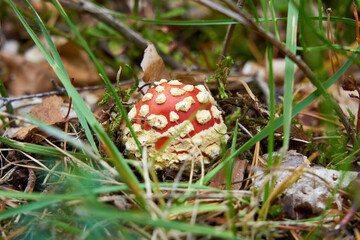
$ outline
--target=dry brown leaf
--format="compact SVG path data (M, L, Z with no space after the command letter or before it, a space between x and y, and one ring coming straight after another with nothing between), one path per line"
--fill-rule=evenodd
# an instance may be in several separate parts
M50 96L43 99L42 103L36 106L31 110L30 114L36 118L50 125L63 121L62 111L60 109L62 102L63 104L63 100L61 97L54 95L55 96Z
M34 125L29 125L31 126L27 126L20 129L12 136L12 139L18 140L26 142L34 143L38 143L42 141L44 139L36 134L40 134L42 132Z
M62 112L60 108L64 100L60 97L55 95L54 96L50 96L43 99L41 104L38 105L33 108L30 113L31 115L47 124L52 125L63 121ZM36 143L40 142L43 138L36 134L40 134L45 135L35 125L31 125L22 128L15 133L12 137L14 139L20 140L22 141Z
M12 96L20 96L53 90L54 86L51 82L52 79L56 80L59 85L60 83L55 73L38 48L35 46L28 49L23 55L4 52L0 52L0 67L6 68L6 76L4 77L4 81L7 88ZM85 51L63 38L55 38L54 42L60 55L66 70L70 78L74 78L74 86L85 86L97 84L99 81L99 77L93 63Z
M16 96L22 96L26 94L32 94L40 92L45 92L51 90L53 86L50 80L52 79L56 79L56 75L48 64L49 63L34 63L26 60L23 56L19 55L11 54L3 52L0 52L0 57L2 65L5 65L7 76L3 79L5 79L5 84L11 95Z
M63 44L56 47L57 48L61 57L66 70L70 78L74 78L74 86L85 86L97 84L99 81L99 76L95 68L93 63L87 53L82 49L81 49L69 41Z
M144 72L143 81L146 82L152 82L157 81L161 79L166 79L170 80L170 76L168 71L167 71L164 63L162 59L158 54L155 47L152 43L148 43L148 47L145 50L143 59L141 63L141 66Z
M34 125L29 125L31 126L27 126L20 129L15 133L14 134L12 137L12 138L20 140L24 140L30 132L34 130L37 127Z
M237 158L235 158L232 173L232 181L231 190L238 190L240 189L242 185L242 181L244 178L245 171L247 166L248 162L247 160L241 160ZM209 185L211 187L212 187L224 190L226 189L226 183L224 175L224 168L223 168L214 176Z

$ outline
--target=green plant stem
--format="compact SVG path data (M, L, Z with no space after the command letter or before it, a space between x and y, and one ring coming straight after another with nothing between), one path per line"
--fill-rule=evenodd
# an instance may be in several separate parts
M267 166L269 169L273 166L272 158L274 147L274 130L275 108L275 86L273 72L273 52L272 54L273 49L271 44L267 43L267 47L268 73L269 95L269 122L268 151L268 157ZM264 14L265 22L265 28L269 33L270 31L269 21L268 21L266 4L265 0L261 0ZM263 203L265 203L267 199L272 188L270 185L270 181L265 185L263 199ZM269 4L270 9L272 9L271 13L274 12L272 1L270 1ZM269 209L266 209L264 216L263 214L263 219L266 219L267 214ZM271 17L274 18L274 14L272 14ZM277 23L274 20L273 23ZM274 29L277 30L277 28Z
M110 153L113 157L113 161L120 167L116 168L137 197L139 205L140 206L145 208L143 197L143 192L139 185L139 182L122 156L116 147L99 123L71 83L60 57L52 40L41 19L30 3L26 0L24 1L36 18L38 24L42 31L49 46L51 53L48 51L34 32L11 0L9 0L11 6L21 22L42 53L61 81L66 89L69 95L73 100L73 105L80 121L86 132L90 132L87 123L91 126L102 142L107 146ZM91 140L93 135L87 135L88 139Z
M8 98L8 95L6 91L5 87L1 78L0 79L0 93L3 98ZM6 105L7 113L12 114L14 114L14 110L11 104L12 103L9 103Z
M120 99L112 85L104 70L98 61L85 40L80 34L75 26L67 15L64 10L60 4L57 0L52 0L52 2L57 9L70 27L73 31L88 54L91 59L94 63L99 72L104 80L105 83L112 94L118 107L119 107L121 114L125 121L129 129L131 134L134 139L137 146L141 154L142 152L142 148L139 141L136 136L136 135L128 118L127 113Z
M319 29L321 33L325 34L324 32L323 23L323 19L322 15L323 13L322 0L318 0L318 18L319 22L318 23L319 25Z
M282 156L284 156L287 151L289 146L290 132L291 120L293 87L294 83L295 65L289 57L285 57L285 68L284 91L284 107L283 114L284 118L283 135L283 139ZM295 55L296 51L298 18L299 13L295 5L300 2L295 0L295 4L293 1L289 1L288 8L288 17L286 35L286 47L291 53Z
M224 169L226 170L224 171L226 178L226 189L228 193L227 202L228 200L228 209L229 219L231 224L230 228L235 236L236 236L237 230L234 219L236 215L233 203L233 196L231 191L232 189L232 177L234 162L235 158L229 160L228 167ZM231 153L235 152L237 139L238 131L238 120L237 118L235 125L231 149Z

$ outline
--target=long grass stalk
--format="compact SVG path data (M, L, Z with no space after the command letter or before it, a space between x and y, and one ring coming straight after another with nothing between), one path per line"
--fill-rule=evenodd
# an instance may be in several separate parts
M113 158L112 159L117 167L118 171L130 188L138 197L139 204L144 207L143 195L143 191L140 187L137 179L124 159L114 144L101 126L76 90L72 85L59 55L53 42L41 19L29 2L25 0L25 2L36 18L50 48L50 53L44 46L18 10L12 0L9 0L11 6L21 22L36 44L44 55L46 59L57 75L73 101L74 108L85 130L89 127L88 122L99 138L105 145L110 154ZM90 140L93 138L87 134L88 139Z
M65 156L63 152L61 152L58 150L51 147L39 145L37 144L27 143L21 142L4 137L0 136L0 142L9 146L13 148L28 152L29 153L33 153L38 154L44 156L63 157ZM91 155L88 155L80 153L67 151L66 153L71 155L78 159L83 159L83 160L91 158Z
M283 133L283 140L282 154L283 156L288 149L289 145L290 133L290 129L292 114L292 108L293 100L292 102L295 68L295 64L286 56L285 61L284 98L284 104L283 102L284 107L283 114L284 118ZM288 15L286 35L286 46L292 53L296 54L297 34L297 30L298 18L299 12L296 6L300 1L289 1L288 8Z
M72 22L60 4L57 0L52 0L52 2L67 23L75 34L86 51L98 70L111 93L114 98L116 103L120 110L121 114L127 125L130 130L130 132L135 141L136 144L141 154L142 148L138 139L136 135L128 118L127 113L120 99L105 72L105 71L100 64L93 53L85 40L81 35L74 24Z
M227 203L228 209L228 221L230 224L229 229L231 229L235 237L236 235L237 230L234 219L236 215L234 206L233 201L233 195L231 191L233 182L232 183L233 171L235 157L229 161L227 169L224 169L227 171L224 171L226 179L226 189L228 193L228 199L227 197L228 205ZM234 131L231 148L231 153L235 152L236 148L237 139L238 133L238 120L237 118L235 125Z
M267 168L271 168L273 164L273 160L272 156L274 148L274 131L275 109L275 86L273 72L273 49L271 44L267 43L266 54L267 52L267 68L268 74L269 96L269 125L268 123L269 128L268 145L268 155ZM264 14L265 22L265 27L266 31L270 31L269 21L267 15L267 9L265 0L262 0L262 5ZM269 191L271 191L270 182L266 183L264 190L263 201L265 203L269 195ZM274 19L274 14L273 1L269 1L269 6L272 18ZM277 32L276 21L273 20L275 33ZM268 210L266 210L266 214L263 215L265 220Z

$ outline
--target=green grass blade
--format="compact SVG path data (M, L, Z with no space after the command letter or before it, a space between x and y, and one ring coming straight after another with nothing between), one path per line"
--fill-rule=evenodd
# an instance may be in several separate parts
M268 73L269 95L269 122L268 151L268 156L267 167L270 168L272 167L272 156L274 148L274 131L275 109L275 85L273 71L273 49L270 43L267 44L267 49ZM264 203L268 197L270 189L270 184L269 182L265 185L263 199ZM271 14L272 19L276 18L275 17L275 11L273 5L273 1L269 1L269 6ZM273 21L274 25L275 34L279 37L277 29L276 21ZM266 13L267 11L266 7L265 0L262 1L263 8L263 12ZM269 24L265 24L265 29L269 32L270 30ZM265 14L265 23L267 22L267 14Z
M29 0L24 0L24 1L31 11L35 17L36 20L43 33L49 47L54 60L54 64L52 66L65 88L66 88L66 85L72 85L70 81L60 56L58 52L57 51L56 47L51 38L51 37L46 28L40 17L32 6L28 1ZM74 105L74 107L77 114L79 120L91 145L99 157L100 155L96 145L85 117L83 112L81 111L76 111L76 110L80 110ZM79 101L76 95L74 98L73 96L73 102L77 102Z
M285 59L285 72L284 95L284 110L283 114L284 118L283 135L283 144L282 153L284 154L288 149L289 145L290 133L290 129L292 114L292 105L293 101L292 100L294 80L295 64L287 56ZM289 1L288 10L288 15L286 37L286 46L292 53L296 53L297 32L298 18L299 12L295 5L300 3L298 1L292 2L294 1Z
M60 4L57 0L52 0L52 2L59 12L75 34L86 51L98 70L102 77L115 100L115 101L121 112L121 114L130 130L130 132L135 141L136 144L140 152L141 154L142 152L142 148L140 144L129 120L128 117L127 113L120 99L106 74L105 70L102 67L98 61L83 37L81 35L64 10Z
M94 152L92 148L80 140L67 134L61 130L55 127L46 124L30 116L29 117L30 122L38 126L38 127L52 136L58 139L64 140L68 142L75 147L79 148L89 155L89 156L96 157Z
M320 0L318 0L318 21L319 21L318 23L320 32L324 34L323 22L323 18L322 16L323 12L322 1Z
M234 162L234 158L230 160L228 168L226 172L227 172L226 177L226 188L227 190L231 190L232 180L232 173ZM238 119L237 119L235 125L234 131L231 148L231 153L235 152L236 145L238 133Z
M144 206L142 199L143 192L139 185L139 182L121 154L116 147L104 130L100 125L75 88L72 85L64 68L60 67L63 63L57 63L46 50L35 34L29 26L16 8L16 7L11 0L9 0L11 5L26 29L29 33L45 56L66 89L70 97L72 97L75 110L78 115L83 114L81 115L86 116L87 121L102 142L106 144L108 150L111 156L113 156L112 161L118 166L122 166L117 168L121 177L123 177L124 181L128 184L135 194L138 194L140 205ZM43 32L51 42L51 39L46 29ZM57 52L56 48L52 48L53 52L54 51L53 55L57 55L55 52ZM39 19L39 24L42 24Z
M279 31L277 25L277 20L275 16L274 0L270 0L269 3L269 7L271 15L272 20L271 18L269 21L272 21L273 25L274 33L277 39L280 41L280 36ZM265 20L266 22L266 19Z
M49 201L51 200L70 201L83 198L90 194L92 195L124 191L128 190L130 188L125 184L123 185L101 186L102 187L84 189L78 190L75 192L68 192L64 194L55 194L53 193L49 194L45 194L37 192L31 192L33 193L25 192L21 192L0 190L0 196L8 198L12 198L28 200L44 200ZM223 191L218 189L205 186L197 186L196 189L199 189L219 193L223 193ZM167 182L163 182L158 184L162 187L166 187L168 188L173 187L173 183ZM190 185L187 183L179 183L178 186L180 188L187 189ZM141 188L145 188L143 183L139 185Z
M54 60L51 55L47 50L35 33L30 27L15 5L12 0L8 0L10 4L10 5L21 22L29 34L30 36L43 54L47 61L50 65L54 65Z
M68 223L66 223L63 221L59 221L57 220L44 218L45 221L55 226L60 229L62 230L60 231L65 231L73 233L79 235L84 233L84 231L74 226L72 226Z
M33 211L41 209L47 206L49 206L57 203L61 201L59 200L55 200L57 199L53 200L38 201L22 205L18 207L9 209L4 211L0 212L0 220L2 220L9 217L20 214L22 214ZM0 195L1 197L1 192Z
M37 144L27 143L17 141L4 137L0 136L0 142L16 149L29 153L33 153L45 156L61 157L65 157L64 153L63 153L58 150L54 148L40 145ZM87 159L92 158L90 157L92 156L74 152L66 151L67 154L71 155L75 158L80 159Z
M204 236L214 237L222 239L241 239L237 237L234 237L232 233L228 231L217 228L212 226L208 226L197 224L191 224L178 221L173 221L161 219L153 219L148 215L141 212L127 211L129 212L123 211L118 214L114 214L114 211L119 211L115 209L103 206L102 208L98 207L90 208L88 209L92 215L97 216L104 218L111 219L115 219L128 222L133 222L145 226L150 226L156 228L163 228L169 230L177 230L182 232L191 233L195 235Z

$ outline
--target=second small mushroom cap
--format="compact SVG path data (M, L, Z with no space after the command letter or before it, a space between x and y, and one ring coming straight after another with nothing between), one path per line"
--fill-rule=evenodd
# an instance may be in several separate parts
M228 137L226 134L227 128L223 121L220 110L216 107L215 101L208 90L202 85L195 86L190 84L185 84L175 80L169 81L162 79L149 89L143 97L131 110L128 115L138 139L141 145L147 147L147 157L155 160L155 166L161 169L165 168L178 169L185 161L189 166L193 160L195 171L201 167L201 161L207 164L219 158L221 150L221 144L226 143ZM126 154L141 158L140 153L127 127L124 127L123 141L125 145ZM165 149L161 148L174 136L176 136Z

